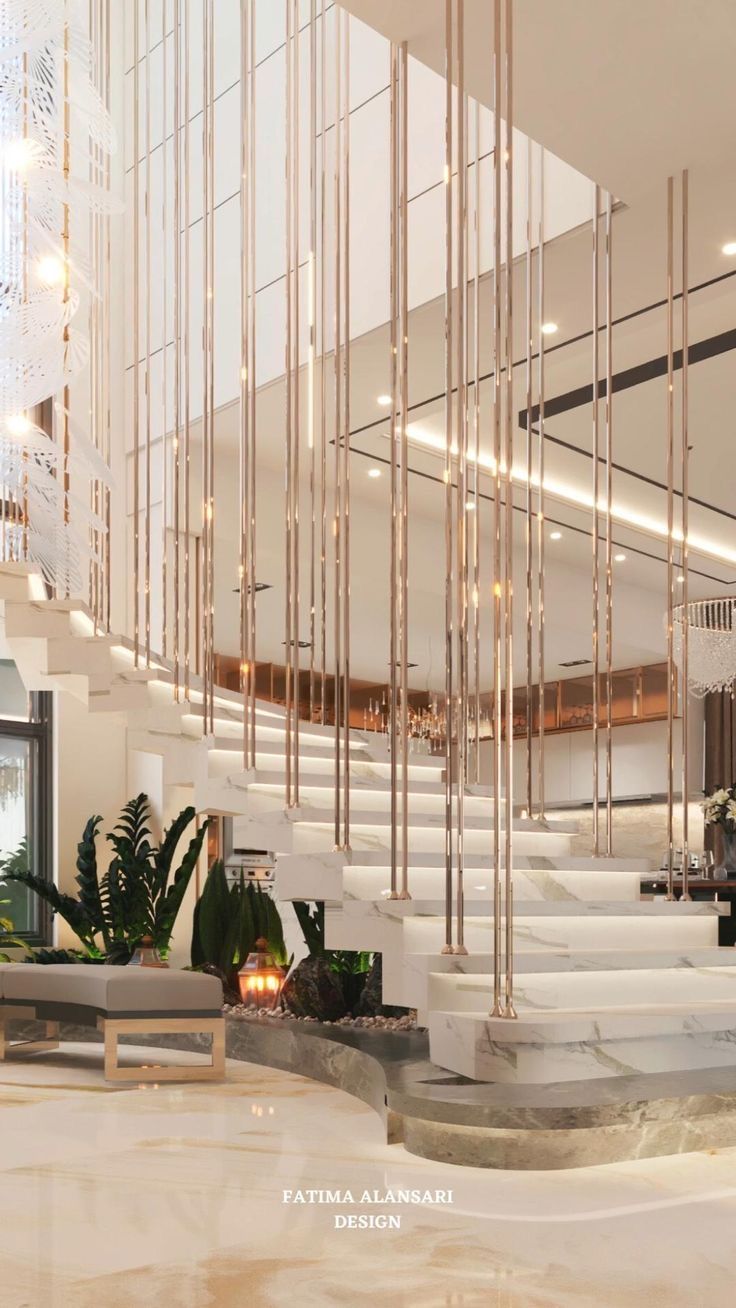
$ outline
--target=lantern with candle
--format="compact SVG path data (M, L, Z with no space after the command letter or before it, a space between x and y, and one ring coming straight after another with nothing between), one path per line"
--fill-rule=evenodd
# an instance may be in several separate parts
M271 1009L276 1006L284 979L284 971L276 962L269 950L266 938L260 937L255 942L255 950L249 953L238 974L241 1001L245 1005L253 1005L260 1009Z

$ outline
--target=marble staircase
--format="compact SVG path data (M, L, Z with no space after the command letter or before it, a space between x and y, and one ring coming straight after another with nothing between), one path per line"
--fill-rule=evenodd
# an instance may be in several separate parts
M409 773L410 901L390 900L390 762L382 739L369 732L351 732L351 852L333 850L334 730L308 724L300 725L300 804L285 808L285 718L278 705L258 703L256 767L244 769L242 705L238 694L217 690L213 734L204 731L201 687L194 677L188 699L176 698L173 671L163 659L138 667L129 641L99 631L83 602L46 600L39 577L19 564L0 566L0 602L7 640L28 689L51 689L77 697L90 713L112 714L124 722L129 748L159 756L166 784L189 787L197 810L237 817L240 843L274 852L277 858L276 891L280 900L315 899L325 901L327 946L381 951L384 960L384 1001L413 1007L429 1030L431 1060L451 1072L477 1080L532 1083L723 1065L736 1065L736 951L719 945L719 921L728 911L724 904L642 901L639 891L647 860L572 855L572 826L512 817L501 798L501 822L513 821L515 1021L489 1017L493 955L491 837L494 797L482 786L467 787L464 888L467 955L441 953L445 935L444 786L442 759L413 754Z

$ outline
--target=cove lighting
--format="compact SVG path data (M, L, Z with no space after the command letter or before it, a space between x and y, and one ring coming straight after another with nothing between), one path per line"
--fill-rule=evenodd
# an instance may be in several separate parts
M558 530L550 532L550 539L556 541L562 539L562 532Z
M722 249L722 253L727 256L732 256L736 255L736 241L730 241L723 245Z
M666 541L668 537L668 528L664 519L651 516L615 500L612 505L612 519L616 523L639 530L650 536ZM594 506L593 495L578 486L545 475L543 486L545 493L556 499L587 511L592 511ZM723 547L723 543L689 532L688 543L690 549L716 560L736 566L736 549ZM444 438L436 433L423 429L419 423L411 423L408 430L411 443L416 447L444 456L446 447ZM525 466L520 463L512 466L512 481L525 488L528 482ZM491 455L482 453L477 460L477 467L491 475L495 474L495 461ZM678 543L683 541L681 529L674 527L671 538ZM599 512L606 513L606 500L603 495L599 499ZM531 478L532 488L539 489L539 479L536 473ZM457 457L457 445L452 443L451 456ZM476 463L474 456L468 451L468 463ZM502 459L501 468L505 474L505 464Z
M377 403L382 407L390 407L392 403L392 398L390 395L382 394L377 397Z
M376 467L368 469L368 476L373 479L379 478L382 474L381 473L381 469Z
M557 333L558 329L558 324L552 321L542 324L541 330L543 335L553 335Z

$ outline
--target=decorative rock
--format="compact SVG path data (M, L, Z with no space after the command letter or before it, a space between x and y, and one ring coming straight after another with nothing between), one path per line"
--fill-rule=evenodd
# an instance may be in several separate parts
M344 1016L346 1011L345 1000L338 976L332 971L326 959L317 956L304 958L290 974L282 989L282 1001L296 1016L317 1021L330 1021Z
M384 1005L382 1001L382 957L381 953L376 953L366 979L365 985L359 1000L354 1009L354 1016L359 1017L374 1018L378 1016L390 1018L403 1018L409 1010L399 1006Z

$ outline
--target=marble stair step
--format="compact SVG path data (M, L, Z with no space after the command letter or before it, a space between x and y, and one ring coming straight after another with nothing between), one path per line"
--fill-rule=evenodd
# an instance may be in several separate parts
M732 1003L736 1024L736 959L730 963L712 967L690 967L602 971L527 973L515 980L514 1003L518 1012L530 1010L585 1009L604 1010L622 1005L691 1004ZM492 981L490 973L470 976L457 974L448 975L430 974L428 989L428 1007L430 1011L475 1012L484 1010Z
M383 807L370 807L364 804L362 792L357 795L355 808L351 810L350 824L351 832L368 827L382 833L391 831L390 792L385 792ZM551 826L542 826L533 819L514 817L513 822L514 832L534 833L541 838L563 834L568 835L577 833L578 825L575 821L561 821ZM431 809L420 810L413 803L414 795L409 795L409 827L410 833L418 827L445 830L445 815L438 805ZM329 806L320 807L309 804L307 794L300 800L300 808L293 813L293 821L330 826L334 824L334 809ZM471 808L465 820L466 846L469 833L482 833L486 838L486 845L490 840L489 812L472 812L472 797L467 802ZM499 818L505 830L505 808Z
M569 852L571 837L567 832L534 829L515 831L514 848L521 854L561 856ZM350 820L350 841L353 855L384 850L384 857L390 851L390 826L382 827L374 821L362 824ZM318 852L330 850L334 842L333 822L304 821L295 825L293 847L295 852ZM433 826L427 824L409 826L409 846L413 854L440 853L444 850L445 830L444 823ZM489 854L489 831L485 823L481 828L469 827L465 833L464 847L468 856Z
M736 1067L736 1002L711 1000L706 1002L621 1004L603 1009L595 1006L551 1012L521 1011L516 1019L490 1018L486 1009L477 1012L443 1011L431 1013L428 1019L431 1062L470 1080L524 1085L545 1084L720 1067Z
M391 788L389 778L352 776L352 767L350 789L353 809L390 816ZM420 774L410 780L409 801L410 811L441 815L444 822L444 785L440 780L426 779ZM300 781L300 807L311 817L315 811L331 812L334 799L334 781L318 785L312 777ZM258 770L248 787L254 794L277 800L283 805L285 794L283 774L275 770ZM489 796L468 792L465 797L466 817L484 817L487 822L491 820L496 802ZM501 811L505 812L505 802L501 800Z
M561 916L537 915L532 908L529 915L514 914L514 948L527 956L538 951L541 958L550 953L585 950L629 950L667 949L677 951L718 947L718 914L643 913L635 915L626 911L628 906L612 905L609 914L604 916L582 914ZM403 920L403 951L408 954L418 953L426 957L439 956L445 939L444 919L411 917ZM465 942L469 950L490 955L492 949L493 929L489 913L484 919L470 918L465 925ZM736 967L736 950L732 956Z
M630 871L577 869L515 868L511 877L516 899L566 902L581 900L640 900L640 876ZM345 897L379 900L390 895L390 868L346 866L343 873L343 889ZM445 898L445 868L414 867L409 873L409 887L412 897L419 900ZM492 879L486 869L467 869L463 880L465 899L474 900L485 894L490 902ZM456 875L453 879L453 888L457 885Z

